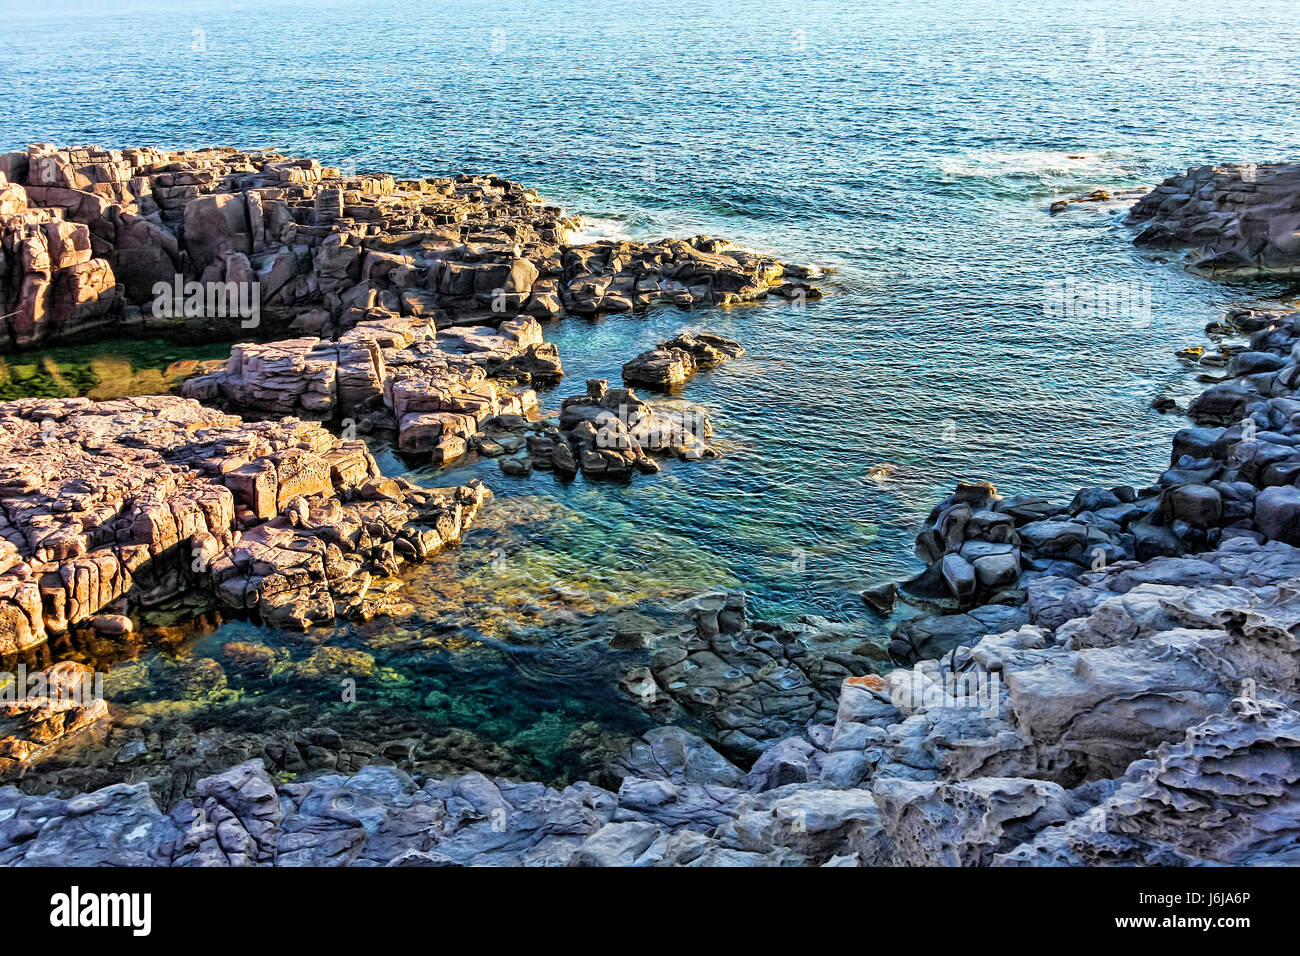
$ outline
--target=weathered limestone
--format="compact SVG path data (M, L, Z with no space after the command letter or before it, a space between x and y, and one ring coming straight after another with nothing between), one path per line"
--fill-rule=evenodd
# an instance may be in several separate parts
M1191 863L1241 865L1295 865L1300 858L1295 836L1300 823L1300 715L1273 702L1246 700L1188 730L1183 739L1160 746L1149 759L1133 763L1109 797L1086 813L1038 832L1034 839L994 859L998 865L1183 865Z
M1300 163L1236 164L1197 167L1169 178L1138 202L1129 213L1129 222L1143 227L1134 243L1147 248L1187 250L1191 254L1190 270L1218 277L1289 276L1300 274Z

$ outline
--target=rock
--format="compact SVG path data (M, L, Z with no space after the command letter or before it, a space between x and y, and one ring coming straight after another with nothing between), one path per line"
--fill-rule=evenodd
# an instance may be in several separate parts
M711 368L744 354L745 350L737 342L707 333L694 333L686 332L659 344L653 349L642 353L624 365L622 371L623 379L630 384L645 385L662 389L681 384L699 369Z
M944 580L950 591L959 602L966 603L974 598L977 586L976 576L974 567L958 554L946 554L941 561L941 569Z
M145 783L113 785L91 794L82 794L45 809L42 825L17 843L18 855L3 862L35 866L167 866L172 841L179 831L171 820L160 812ZM12 845L12 836L0 843ZM13 853L7 849L0 854Z
M757 791L773 790L791 784L806 783L819 777L821 772L822 754L810 742L797 738L789 738L764 752L753 765L747 780L749 790Z
M878 614L886 616L892 613L896 604L897 592L896 586L892 581L863 591L862 596L865 604Z
M1262 489L1255 500L1255 520L1266 537L1272 540L1278 540L1293 545L1300 545L1300 489L1292 486L1276 486Z
M236 344L225 370L185 381L181 392L210 403L219 402L231 408L325 420L384 416L396 425L400 449L411 454L429 454L442 463L465 454L468 440L492 417L522 415L537 408L535 392L510 384L521 379L549 379L561 374L553 346L547 352L554 360L550 375L543 375L538 363L543 347L540 327L532 317L503 321L498 328L466 327L440 331L432 318L403 317L375 307L334 342L311 338L264 344ZM522 371L521 360L533 370L527 374Z
M1088 542L1088 530L1085 524L1074 521L1052 519L1030 522L1021 526L1018 531L1026 546L1043 556L1071 560L1077 560L1083 556Z
M1171 177L1137 203L1129 212L1128 222L1143 228L1134 241L1140 246L1156 249L1181 249L1190 252L1190 270L1217 277L1290 276L1300 273L1300 249L1291 238L1300 228L1296 197L1300 192L1300 163L1271 163L1196 167Z
M1066 791L1056 784L1043 781L988 777L951 783L921 782L893 779L877 780L871 791L880 812L881 824L903 866L982 866L990 864L998 853L1010 851L1048 826L1064 822L1071 817L1071 802Z
M107 614L98 614L91 618L90 623L96 634L105 636L118 637L130 634L134 628L130 618L123 615Z
M531 459L527 458L514 458L510 459L502 459L498 460L498 465L503 473L507 475L525 477L531 474L533 469L533 463Z
M1161 746L1150 759L1133 763L1107 800L1069 821L1040 831L1033 839L995 858L1000 865L1295 865L1296 845L1288 835L1300 817L1300 738L1297 712L1273 701L1238 701L1228 713L1214 715L1188 730L1182 739Z
M650 861L642 857L662 833L661 828L647 822L628 821L607 824L591 836L578 847L570 859L570 866L628 866L645 865Z
M1184 521L1196 528L1204 529L1217 526L1221 520L1223 510L1221 496L1217 490L1206 485L1196 484L1187 484L1168 489L1163 496L1162 503L1167 519L1171 521Z
M900 655L906 662L940 657L956 647L973 645L984 635L1018 627L1029 619L1022 609L1007 606L991 605L973 609L969 613L948 615L924 615L901 622L892 633L893 640L906 645L906 654Z
M587 395L567 397L562 404L558 428L543 430L541 435L528 437L529 452L534 467L551 467L563 478L581 471L587 478L627 480L635 473L655 473L660 469L656 458L672 456L689 461L718 456L706 441L712 434L712 424L701 408L677 401L646 402L628 388L609 389L607 380L589 380ZM504 460L498 464L508 473L526 474Z
M619 757L607 770L614 782L619 783L629 777L651 780L665 779L679 785L695 784L737 789L745 782L745 774L708 743L680 727L670 725L649 730L638 740L631 743L626 753Z
M81 399L32 399L0 404L0 503L8 514L0 584L0 653L22 650L82 622L93 621L99 632L129 633L130 619L100 613L110 605L152 603L195 589L232 608L252 610L279 625L301 627L334 619L336 599L348 603L347 582L363 574L421 559L458 540L481 506L486 492L480 485L438 490L405 488L384 481L363 442L338 440L318 425L300 421L248 422L173 396L94 402ZM392 546L405 541L400 556Z
M849 654L824 654L793 640L802 631L770 626L750 629L744 617L744 594L737 592L725 595L706 595L694 601L695 630L665 636L651 655L650 671L657 688L655 700L670 700L713 725L717 731L716 745L724 754L754 761L769 747L810 724L830 721L841 682L847 677L868 672L872 665L867 659Z
M734 824L735 840L738 847L757 852L771 852L772 847L783 848L815 865L822 865L840 853L855 853L864 865L896 865L892 846L884 836L879 809L872 794L862 789L834 790L796 789L785 788L755 801L751 809L742 806Z
M1020 570L1020 562L1017 554L1012 551L1002 553L988 554L974 559L972 563L978 585L988 591L993 592L1014 586L1019 578Z

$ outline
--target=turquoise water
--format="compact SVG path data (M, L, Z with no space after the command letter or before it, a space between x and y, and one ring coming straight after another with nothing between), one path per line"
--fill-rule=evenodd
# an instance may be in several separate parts
M1080 205L1050 217L1052 200L1088 190L1143 187L1200 162L1295 158L1299 27L1290 0L1240 2L1218 9L1186 2L964 3L531 4L505 0L424 5L390 3L50 4L6 10L0 69L9 80L0 142L272 146L337 164L415 175L489 171L525 182L590 220L592 235L714 234L833 270L826 298L800 311L784 303L687 313L671 309L548 326L570 377L543 399L551 408L592 376L615 378L626 358L687 326L740 339L748 356L691 381L683 395L711 409L724 457L616 486L505 478L489 460L416 476L430 484L480 475L500 494L461 552L435 560L411 587L426 615L454 617L463 631L536 643L623 604L646 608L706 585L743 586L762 614L823 613L882 629L863 615L858 590L916 569L910 542L923 515L957 479L990 479L1005 491L1065 495L1085 484L1147 483L1167 464L1169 435L1185 421L1151 411L1151 399L1194 389L1174 357L1226 303L1295 289L1217 286L1135 253L1120 219L1126 204ZM1044 285L1068 276L1150 290L1150 315L1047 318ZM494 589L540 609L528 624L494 613ZM432 596L439 581L464 578L473 595ZM894 466L883 483L866 477L879 464Z

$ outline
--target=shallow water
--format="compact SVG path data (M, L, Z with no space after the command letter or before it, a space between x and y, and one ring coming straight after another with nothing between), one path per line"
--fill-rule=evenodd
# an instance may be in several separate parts
M1169 435L1186 421L1150 410L1153 398L1195 390L1174 354L1229 302L1296 290L1215 285L1135 252L1121 220L1126 203L1077 206L1051 217L1052 200L1090 190L1139 188L1199 162L1295 158L1299 28L1288 0L1256 0L1187 17L1185 4L1119 0L1058 9L1054 3L747 4L744 17L725 4L580 4L466 1L428 9L390 2L259 5L135 3L122 13L70 2L8 12L0 68L12 79L0 142L275 146L335 164L411 174L494 172L526 183L589 219L591 235L713 234L835 270L824 301L689 312L667 308L595 321L568 318L547 328L569 376L543 400L552 409L590 377L616 378L625 359L683 328L703 328L741 340L749 354L689 382L682 395L711 409L724 458L669 467L624 486L503 477L491 460L413 475L427 485L483 477L499 494L461 550L435 559L407 585L418 630L448 626L465 638L580 646L613 633L612 608L644 613L706 586L744 587L760 615L829 614L876 634L885 626L865 616L857 591L917 568L909 547L921 518L957 479L990 479L1004 491L1067 495L1084 484L1148 483L1167 463ZM392 699L392 711L439 727L423 701L436 686L429 667L460 668L445 686L479 709L513 701L502 723L455 716L450 722L502 742L547 709L536 686L514 682L530 665L508 655L429 665L463 652L401 649L380 656L417 689ZM1045 287L1067 278L1118 285L1151 305L1119 314L1046 316ZM631 732L639 715L587 697L558 708L566 730L589 720ZM212 656L247 625L229 625L184 653ZM316 701L290 684L276 692L293 701ZM293 641L264 629L256 639L280 647ZM883 482L866 475L879 464L894 466ZM326 640L366 643L346 628ZM407 467L377 448L389 471ZM371 630L406 626L403 615ZM123 715L140 708L119 696Z
M229 346L216 343L197 345L181 345L161 339L115 339L81 345L74 345L0 356L0 401L29 397L57 397L84 396L97 400L106 400L130 395L167 393L175 390L179 383L194 372L197 363L229 356Z

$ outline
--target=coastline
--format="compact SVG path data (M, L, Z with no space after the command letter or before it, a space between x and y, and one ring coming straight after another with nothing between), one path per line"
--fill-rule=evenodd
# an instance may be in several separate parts
M1295 596L1286 586L1300 571L1287 492L1248 493L1237 484L1270 488L1292 455L1257 449L1291 425L1267 420L1290 400L1274 391L1288 363L1239 356L1288 355L1300 328L1279 316L1240 316L1253 339L1235 357L1238 383L1214 385L1192 410L1225 421L1264 401L1255 433L1183 429L1175 443L1171 469L1153 489L1084 489L1070 505L996 498L988 487L966 486L936 510L917 545L932 572L910 595L959 613L931 619L931 632L890 650L900 663L927 660L922 668L838 673L823 659L802 667L806 634L747 622L742 595L703 600L684 646L654 648L657 662L628 682L633 695L675 701L714 691L705 708L726 751L756 760L747 773L704 740L669 727L650 732L620 765L616 792L580 784L546 796L560 808L542 810L534 786L470 777L414 782L394 768L369 768L354 776L279 786L260 768L248 764L197 784L206 818L236 819L248 839L234 852L213 828L183 826L197 804L184 802L164 816L137 785L100 791L92 810L143 825L149 837L121 862L329 863L362 861L429 865L482 862L598 864L872 863L1285 862L1292 851L1269 835L1296 810L1296 641L1287 622ZM9 860L98 859L65 807L42 803L39 832L0 851ZM318 809L363 794L393 826L433 820L420 839L381 860L368 827ZM1258 766L1247 794L1218 786L1216 767L1246 761ZM781 719L759 736L734 712L760 689L762 714ZM331 831L315 842L286 841L286 820ZM1169 828L1188 800L1207 807L1195 829ZM472 805L479 822L440 823L456 799ZM16 819L37 819L37 807L8 789ZM513 841L491 837L494 811L504 812ZM1264 767L1271 758L1287 766L1280 777ZM828 704L822 682L838 690Z

